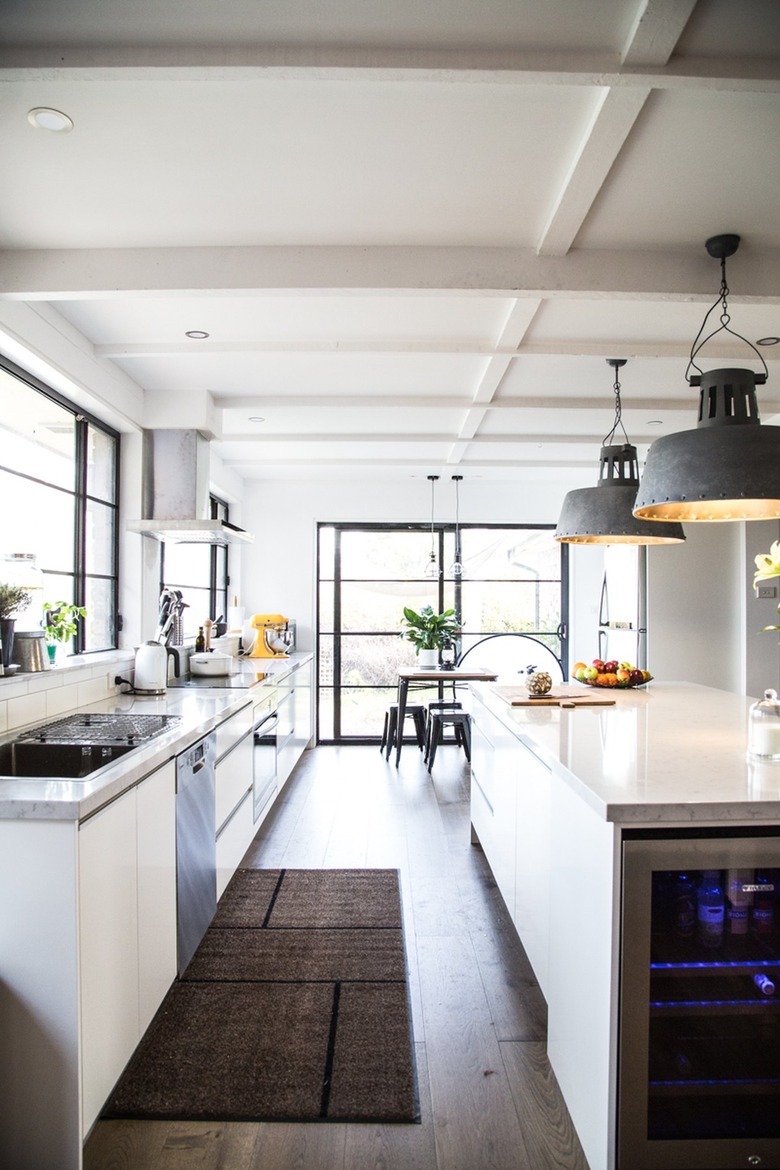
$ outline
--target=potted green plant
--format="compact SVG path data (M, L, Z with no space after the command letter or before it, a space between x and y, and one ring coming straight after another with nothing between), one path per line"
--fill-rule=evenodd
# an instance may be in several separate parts
M32 600L32 596L29 590L22 586L10 584L0 584L0 640L2 644L2 664L5 669L12 661L15 620L15 615L29 606Z
M77 633L77 622L85 617L87 612L85 607L79 607L63 601L53 603L45 602L43 606L45 620L44 631L50 661L54 662L58 647L69 641Z
M417 612L407 607L403 608L402 632L401 636L412 643L416 648L419 666L437 666L441 649L446 645L460 632L454 609L447 609L438 615L429 604Z

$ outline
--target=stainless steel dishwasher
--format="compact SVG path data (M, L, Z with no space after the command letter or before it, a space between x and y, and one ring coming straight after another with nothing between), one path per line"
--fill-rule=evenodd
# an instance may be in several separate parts
M212 732L178 756L176 762L176 851L177 873L177 938L178 972L181 976L198 946L216 911L215 783L216 735Z

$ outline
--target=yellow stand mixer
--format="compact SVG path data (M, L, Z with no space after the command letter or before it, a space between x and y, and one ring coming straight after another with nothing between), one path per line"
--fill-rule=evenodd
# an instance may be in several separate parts
M288 649L291 639L291 635L288 630L288 619L279 614L255 614L251 617L250 624L252 629L256 631L254 645L246 657L253 658L281 658L288 657Z

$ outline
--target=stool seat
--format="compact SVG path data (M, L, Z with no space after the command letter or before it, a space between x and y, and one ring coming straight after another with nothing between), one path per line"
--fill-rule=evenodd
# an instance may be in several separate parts
M452 725L455 735L455 741L458 745L463 747L467 760L471 761L471 748L470 715L462 710L452 709L431 710L429 719L426 745L425 760L429 773L431 772L438 746L444 742L444 728Z
M398 734L398 703L392 703L385 713L383 730L380 746L380 752L385 752L385 758L388 760ZM421 751L425 751L426 741L426 729L427 715L425 707L421 704L407 704L405 708L405 718L413 718L417 744Z

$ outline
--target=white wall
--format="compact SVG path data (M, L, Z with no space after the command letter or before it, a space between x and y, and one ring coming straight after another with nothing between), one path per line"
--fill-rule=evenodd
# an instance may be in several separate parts
M743 524L712 524L690 523L685 525L686 541L683 545L660 546L648 548L648 666L657 679L686 681L734 691L742 691L743 679L741 665L743 640L744 580L742 565Z
M746 694L761 697L765 689L774 688L780 695L780 633L764 631L763 626L780 624L778 605L780 601L780 577L763 583L773 588L774 597L759 600L753 588L756 555L769 552L772 542L780 539L780 524L776 521L756 521L741 526L744 531L744 576L742 590L744 601L744 652L745 668L742 689Z

